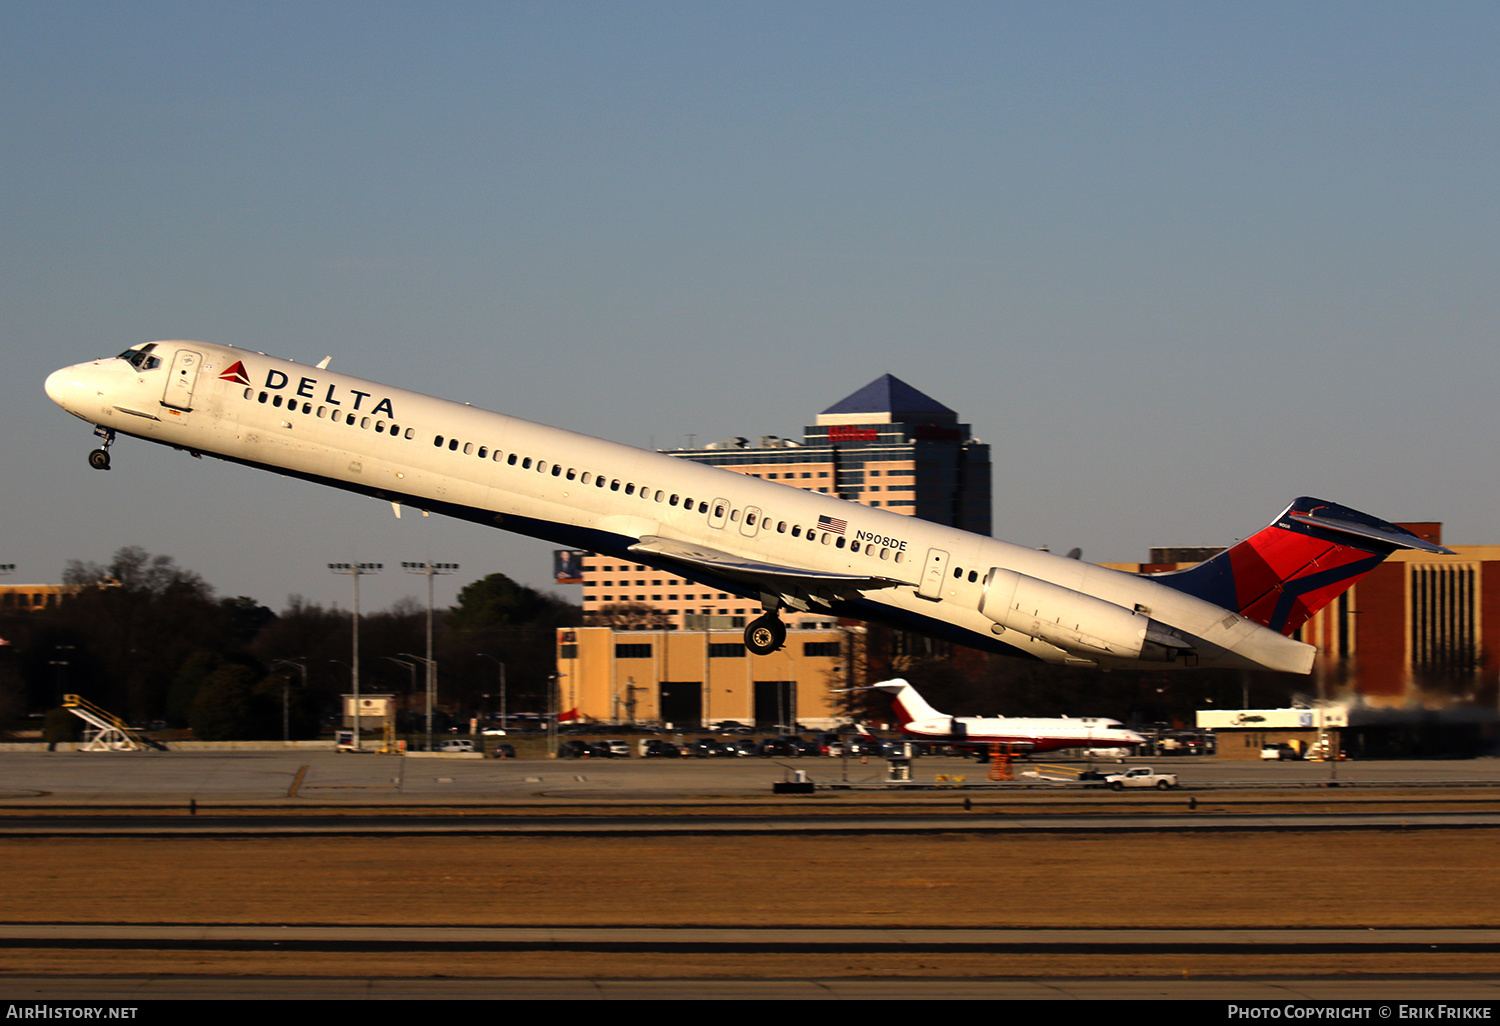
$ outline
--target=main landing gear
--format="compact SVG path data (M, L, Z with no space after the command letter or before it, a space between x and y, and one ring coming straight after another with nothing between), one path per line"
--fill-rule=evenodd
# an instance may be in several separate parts
M111 465L111 458L108 450L115 440L115 430L96 426L94 434L104 439L102 446L89 453L89 463L92 468L98 470L109 470Z
M744 638L745 647L755 655L768 655L780 649L786 642L786 627L778 617L776 611L772 610L752 621L745 629Z

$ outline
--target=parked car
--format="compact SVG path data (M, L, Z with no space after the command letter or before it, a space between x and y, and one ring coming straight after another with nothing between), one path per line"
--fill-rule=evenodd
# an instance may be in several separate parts
M644 758L681 758L683 754L681 747L675 743L664 739L653 738L644 741Z
M790 739L783 737L774 737L762 742L762 754L771 757L799 757L801 753L800 747L793 744Z
M557 756L561 758L588 758L592 755L591 746L586 742L574 739L562 742L558 747Z
M513 745L509 743L497 743L492 750L492 757L500 759L512 759L516 758L516 751Z
M599 743L607 747L611 754L611 757L620 758L629 758L631 754L630 745L622 739L608 739Z
M1301 758L1301 753L1293 744L1285 742L1271 743L1262 748L1260 756L1262 760L1296 760Z
M471 753L475 751L474 743L469 740L450 739L438 742L435 751L451 753Z
M818 757L827 753L819 743L800 737L787 737L788 741L798 748L800 757Z

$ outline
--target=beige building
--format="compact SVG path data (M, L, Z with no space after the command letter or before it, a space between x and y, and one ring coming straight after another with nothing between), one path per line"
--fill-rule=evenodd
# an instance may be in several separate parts
M787 729L798 723L812 730L830 729L842 721L832 690L843 687L848 667L855 664L865 635L862 627L789 631L785 648L766 656L754 656L745 649L741 630L662 630L619 632L603 626L558 630L558 704L566 720L581 719L613 723L653 723L690 731L731 719L766 730Z
M56 606L66 597L79 591L75 586L59 584L0 584L0 612L34 610Z
M744 437L718 442L699 448L667 451L670 455L920 518L987 535L991 528L991 475L988 445L976 440L954 411L890 375L885 375L819 414L814 425L806 426L803 442L764 435L754 447ZM610 606L648 606L659 612L655 626L702 630L742 628L762 611L756 601L708 589L682 578L638 564L590 555L584 559L582 605L587 623L602 623L601 611ZM830 629L838 626L830 614L783 612L791 628Z

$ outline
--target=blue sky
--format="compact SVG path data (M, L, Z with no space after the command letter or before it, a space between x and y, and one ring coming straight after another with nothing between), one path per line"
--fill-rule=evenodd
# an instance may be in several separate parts
M174 556L220 590L281 608L288 594L347 605L348 579L328 574L327 561L381 561L391 570L363 584L367 609L424 591L401 560L461 562L438 596L490 571L544 585L548 545L433 518L392 518L389 506L123 439L108 474L88 469L89 431L41 394L49 370L156 338L203 338L309 362L331 354L336 369L645 447L799 431L820 410L888 371L957 410L993 448L996 536L1106 561L1143 559L1150 544L1220 544L1254 531L1298 494L1318 495L1392 519L1444 520L1449 543L1500 543L1491 397L1497 380L1500 7L1487 3L387 3L34 3L0 2L0 341L9 371L0 379L0 561L17 563L16 581L55 581L69 558L101 561L127 543Z

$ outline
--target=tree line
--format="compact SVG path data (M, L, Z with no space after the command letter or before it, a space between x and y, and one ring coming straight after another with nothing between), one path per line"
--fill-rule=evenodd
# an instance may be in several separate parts
M190 729L202 740L281 737L285 701L292 738L311 738L340 720L340 696L350 691L352 624L351 613L292 597L280 613L244 595L220 599L200 575L178 565L174 559L132 546L118 550L106 565L70 560L62 579L70 592L55 604L37 610L4 610L0 621L0 730L60 706L63 694L78 694L135 725ZM434 657L438 664L438 693L444 716L462 721L498 712L498 686L503 662L509 711L542 711L548 678L555 666L555 630L581 623L581 609L496 573L464 586L452 608L434 611ZM403 599L388 609L360 616L360 692L410 696L404 707L425 710L425 670L401 653L426 654L426 607L414 599Z

